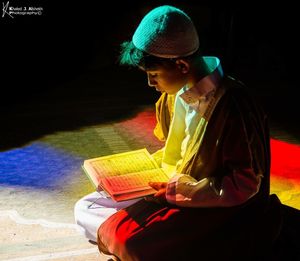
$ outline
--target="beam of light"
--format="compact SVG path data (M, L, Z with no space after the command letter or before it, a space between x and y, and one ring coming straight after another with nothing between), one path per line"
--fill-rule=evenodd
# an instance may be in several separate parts
M295 208L300 209L300 146L275 139L271 139L271 193L277 194L282 203L291 206Z
M64 195L72 196L77 195L83 195L93 190L93 186L84 175L81 169L81 165L85 159L146 147L152 153L164 145L153 137L153 129L155 125L155 113L152 110L148 111L144 111L129 119L116 123L95 126L75 131L70 131L58 132L44 137L25 146L0 153L0 187L6 187L20 186L26 189L42 189L51 190L58 189L63 190ZM300 209L300 146L292 144L279 140L271 139L271 192L277 194L282 202L286 204Z
M283 177L296 180L300 183L300 146L298 145L292 144L282 141L274 139L271 139L271 172L273 176Z
M0 153L0 186L7 185L28 187L40 189L52 188L62 186L67 177L69 177L71 173L77 171L83 159L81 157L70 154L42 142L35 142L25 147L14 149Z

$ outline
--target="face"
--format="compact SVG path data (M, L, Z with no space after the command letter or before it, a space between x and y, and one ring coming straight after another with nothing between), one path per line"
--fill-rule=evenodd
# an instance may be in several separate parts
M182 88L186 83L186 74L183 73L178 66L174 65L175 66L166 66L160 65L153 69L151 69L143 70L146 72L148 80L148 84L150 87L154 87L157 91L161 92L165 92L169 94L174 94Z

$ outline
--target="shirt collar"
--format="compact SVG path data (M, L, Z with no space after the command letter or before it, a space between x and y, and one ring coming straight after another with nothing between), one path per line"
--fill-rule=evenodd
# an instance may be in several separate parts
M217 57L203 57L204 60L208 66L211 72L211 73L203 78L193 86L194 87L189 88L186 86L181 89L178 94L187 104L191 105L200 102L198 101L206 100L209 95L210 94L215 91L221 80L223 76L223 72L220 61Z

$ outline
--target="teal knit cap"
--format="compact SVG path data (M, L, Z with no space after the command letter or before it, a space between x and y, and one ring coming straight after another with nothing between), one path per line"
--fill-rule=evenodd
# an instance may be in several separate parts
M167 58L171 58L184 57L192 54L198 50L199 46L199 38L195 27L189 16L181 10L175 7L166 5L155 8L145 15L136 30L133 36L132 41L135 47L147 53L158 57Z

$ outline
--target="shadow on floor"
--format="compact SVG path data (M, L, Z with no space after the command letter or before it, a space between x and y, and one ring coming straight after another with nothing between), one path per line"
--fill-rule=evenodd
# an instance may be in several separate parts
M141 106L153 106L158 97L158 93L148 87L145 76L125 68L104 68L99 72L93 71L87 72L74 79L52 86L45 85L44 89L40 86L34 86L26 92L24 90L16 96L18 89L10 91L10 96L0 105L1 111L2 127L0 131L1 139L0 149L1 151L16 147L21 146L44 135L63 130L74 130L82 127L125 119L134 115L140 110Z
M44 135L63 130L71 130L86 126L124 119L132 116L139 110L140 106L153 106L160 94L147 86L145 75L137 71L115 65L96 71L88 71L72 79L63 79L59 83L51 85L40 82L36 83L26 92L27 87L11 88L9 96L0 104L2 125L0 132L1 138L0 151L5 150L23 145ZM293 143L300 143L300 124L298 112L295 108L297 104L297 97L292 95L288 98L282 97L282 90L275 84L253 83L249 85L260 100L269 116L271 136ZM294 84L284 84L285 93L295 88Z
M283 219L283 223L281 232L273 248L273 261L294 260L300 260L299 238L300 230L300 212L299 210L286 205L282 205Z

